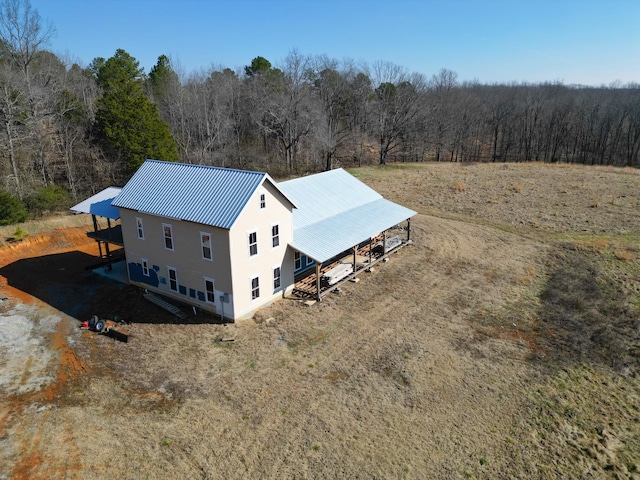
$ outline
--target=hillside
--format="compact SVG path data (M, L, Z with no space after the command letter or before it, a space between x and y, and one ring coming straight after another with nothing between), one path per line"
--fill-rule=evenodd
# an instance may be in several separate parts
M19 478L640 478L640 207L638 170L527 163L523 164L402 164L356 169L351 172L386 197L419 212L412 220L413 243L336 293L311 306L287 299L259 312L254 319L227 325L214 324L211 318L192 317L182 325L143 300L135 289L117 285L83 269L94 260L95 246L82 236L79 225L47 232L46 223L23 226L31 235L22 242L0 246L0 297L9 297L0 306L0 470ZM133 340L125 344L76 328L92 313L126 319ZM16 227L0 229L3 239L12 235Z

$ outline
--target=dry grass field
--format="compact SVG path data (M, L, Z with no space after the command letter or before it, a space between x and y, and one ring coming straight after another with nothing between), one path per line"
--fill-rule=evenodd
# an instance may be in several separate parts
M638 171L563 165L521 164L410 164L356 169L351 172L386 197L414 209L412 244L313 306L285 299L259 312L254 319L225 325L193 317L180 325L131 290L83 271L96 248L79 234L81 226L52 233L39 223L23 227L32 235L25 242L0 246L0 280L6 279L0 295L10 299L0 304L0 383L0 478L158 479L301 478L564 478L640 478L640 176ZM131 341L126 344L76 328L90 312L120 315L130 322ZM22 277L22 267L39 272L36 277ZM0 230L3 239L12 235L15 227Z

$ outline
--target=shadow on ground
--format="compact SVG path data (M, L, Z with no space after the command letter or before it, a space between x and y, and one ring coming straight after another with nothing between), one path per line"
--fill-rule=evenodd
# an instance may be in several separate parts
M192 324L221 323L220 318L211 314L199 311L195 315L191 306L181 305L181 310L189 316L182 321L170 313L145 300L139 288L123 284L96 274L86 268L96 264L96 257L80 251L72 251L63 253L23 259L14 262L0 269L0 273L11 287L35 297L79 321L86 320L95 314L102 318L111 319L116 316L123 321L133 323Z

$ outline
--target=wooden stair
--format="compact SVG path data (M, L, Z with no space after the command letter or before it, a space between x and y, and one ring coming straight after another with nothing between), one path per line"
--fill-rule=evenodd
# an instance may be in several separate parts
M181 320L185 320L189 316L179 309L179 308L153 293L148 292L143 295L145 299L158 306L173 314Z

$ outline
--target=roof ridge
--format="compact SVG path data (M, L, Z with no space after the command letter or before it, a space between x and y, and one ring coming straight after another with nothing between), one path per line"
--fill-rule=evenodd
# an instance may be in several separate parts
M233 168L218 166L188 163L184 162L172 162L163 160L153 159L146 159L145 162L148 162L164 164L180 165L182 166L202 168L214 170L221 170L233 172L250 173L248 174L268 175L266 172L249 170Z

